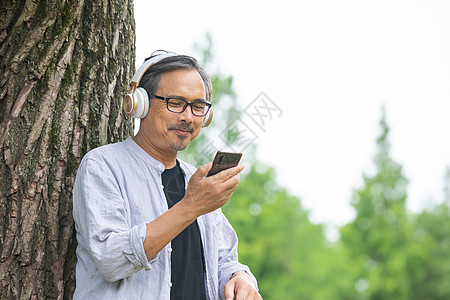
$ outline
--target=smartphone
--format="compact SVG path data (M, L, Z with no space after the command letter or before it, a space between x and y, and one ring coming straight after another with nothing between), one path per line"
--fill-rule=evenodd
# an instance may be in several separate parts
M242 153L238 153L226 152L218 151L215 156L214 158L212 167L210 171L208 172L207 177L210 176L214 175L226 169L231 168L238 165L239 162L242 156Z

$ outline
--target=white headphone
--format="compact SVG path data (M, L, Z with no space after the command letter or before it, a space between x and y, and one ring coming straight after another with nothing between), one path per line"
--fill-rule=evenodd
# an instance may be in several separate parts
M149 107L149 98L147 93L145 89L139 86L140 81L144 74L151 66L168 57L175 56L178 54L170 53L165 53L156 56L144 62L139 68L134 75L131 81L130 86L131 86L130 90L123 100L123 108L126 115L135 118L143 118L147 115ZM202 127L207 127L211 123L213 115L212 109L210 109L208 113L204 117L202 124ZM209 99L206 100L210 102L211 98L212 88L211 81L209 81Z

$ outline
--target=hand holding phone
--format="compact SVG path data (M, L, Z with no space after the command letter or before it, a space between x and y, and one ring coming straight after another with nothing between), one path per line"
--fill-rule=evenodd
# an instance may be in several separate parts
M226 152L218 151L215 156L211 170L210 170L206 176L208 177L216 174L224 170L237 166L242 156L242 153L238 153Z
M241 153L232 153L218 152L214 159L213 166L209 163L201 166L192 175L187 186L185 196L179 203L189 212L194 213L195 218L206 213L213 211L221 207L231 198L233 191L237 188L239 181L239 176L237 176L244 168L237 166L242 155ZM225 172L217 176L211 176L221 171Z

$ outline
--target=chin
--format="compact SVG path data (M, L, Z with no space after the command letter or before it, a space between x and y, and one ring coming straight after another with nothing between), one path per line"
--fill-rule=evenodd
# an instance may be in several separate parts
M175 143L177 144L172 144L171 147L172 150L177 152L180 151L184 151L188 146L188 144L180 143Z
M188 139L188 137L184 136L178 136L178 140L171 144L171 149L175 151L181 151L186 150L192 140Z

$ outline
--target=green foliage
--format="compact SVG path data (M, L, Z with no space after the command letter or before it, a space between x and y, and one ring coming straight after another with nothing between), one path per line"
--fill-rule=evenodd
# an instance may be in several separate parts
M338 297L344 299L354 297L354 291L350 282L344 278L352 274L351 265L346 261L341 248L328 242L323 235L323 226L310 223L308 214L301 206L300 199L291 195L287 191L276 184L276 176L273 168L266 168L255 162L247 173L243 175L239 187L234 193L230 201L224 206L223 211L235 228L240 240L239 255L242 262L249 265L259 281L260 291L264 299L330 299Z
M445 179L444 194L444 199L443 203L434 207L430 211L426 211L416 216L414 224L414 237L417 243L421 245L422 252L420 272L415 273L413 285L413 292L416 296L415 299L435 299L437 300L450 299L450 263L450 228L449 224L450 216L450 183L450 168L448 168Z

